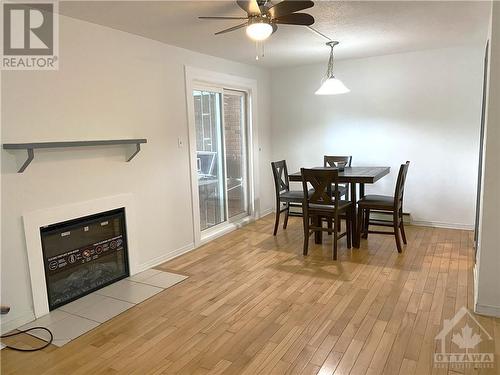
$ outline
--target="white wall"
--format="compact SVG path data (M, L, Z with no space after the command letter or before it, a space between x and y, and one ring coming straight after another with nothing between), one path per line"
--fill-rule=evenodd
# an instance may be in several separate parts
M478 253L476 273L476 302L476 311L484 314L500 316L500 235L500 112L500 2L492 2L492 16L490 38L489 81L489 88L487 96L487 102L484 157L482 188L482 195Z
M268 173L270 158L270 97L269 72L256 68L170 46L130 34L60 16L60 70L52 72L2 71L2 143L44 141L132 138L147 138L148 142L138 156L129 164L124 161L130 151L121 147L40 151L23 175L15 173L25 157L24 152L1 152L2 170L1 303L12 306L12 310L2 321L2 328L17 326L33 317L29 274L22 221L24 212L122 193L132 193L135 198L138 242L140 246L140 262L145 265L159 262L174 254L176 250L189 248L193 242L188 136L184 70L184 64L258 80L259 117L256 122L259 134L260 159L260 211L272 209L273 187ZM178 149L177 138L183 138L185 146Z
M321 97L313 95L325 73L328 53L325 48L325 64L272 70L272 83L273 160L286 159L291 170L296 170L301 167L322 165L323 155L353 155L353 165L391 166L391 175L368 187L367 193L392 194L399 165L407 160L411 161L406 188L405 211L410 212L414 221L422 223L469 228L473 226L477 174L482 75L483 49L477 48L430 50L354 60L339 61L335 65L335 73L351 90L349 94Z

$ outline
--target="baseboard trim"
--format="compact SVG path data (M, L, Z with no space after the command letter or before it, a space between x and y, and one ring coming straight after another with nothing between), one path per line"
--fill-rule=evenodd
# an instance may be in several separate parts
M25 312L18 316L12 319L6 321L5 317L1 319L1 324L0 328L1 334L4 334L13 330L23 325L31 322L35 320L35 316L34 311L30 310Z
M452 229L467 230L473 230L475 226L468 224L449 223L443 222L427 221L415 220L411 220L410 224L413 225L418 226L422 226L440 228Z
M481 315L491 316L496 317L500 317L500 306L494 306L488 305L476 304L475 307L474 312Z
M141 272L151 268L180 256L190 251L194 250L194 243L190 243L180 248L155 258L149 261L138 266L139 272Z
M474 263L474 267L472 269L472 274L473 278L472 283L473 281L473 287L472 291L473 295L474 306L477 306L477 263Z
M229 233L257 220L252 216L248 216L235 222L230 222L214 231L212 231L200 239L198 246L197 247L195 243L195 248L200 247L212 241Z
M264 210L260 212L259 219L264 217L275 212L275 209L271 208Z

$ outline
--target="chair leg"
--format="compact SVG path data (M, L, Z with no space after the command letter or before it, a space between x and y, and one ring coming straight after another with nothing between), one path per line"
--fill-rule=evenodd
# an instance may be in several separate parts
M357 219L357 224L356 233L358 237L357 239L358 241L361 237L361 233L363 226L363 217L364 211L362 208L358 208Z
M276 236L279 224L280 212L281 207L279 202L277 203L276 212L275 223L274 228L273 235Z
M288 222L289 214L290 207L288 203L287 205L287 208L285 212L285 217L283 227L283 229L286 229L287 227Z
M314 217L313 215L312 221L315 227L321 228L322 226L323 219L321 216L315 215ZM315 230L314 236L315 238L315 243L317 244L321 244L322 242L322 231L320 230Z
M364 223L363 228L364 226L363 234L363 238L367 239L368 237L369 224L370 216L370 209L366 209L365 212L364 219Z
M309 217L305 215L303 216L304 236L303 250L303 254L305 257L308 253L309 233Z
M338 238L338 226L337 224L338 220L338 216L336 215L334 219L334 223L333 230L334 231L333 236L333 260L337 260L337 250L338 246L337 242Z
M401 212L400 219L400 227L402 239L404 244L406 245L407 243L405 231L404 226L403 217Z
M398 216L397 212L395 213L394 214L393 221L394 233L397 247L398 253L402 253L402 247L400 238L399 233Z
M352 209L348 209L346 212L346 230L347 244L347 248L350 249L351 249L352 245L351 241L352 231L352 219L353 211Z

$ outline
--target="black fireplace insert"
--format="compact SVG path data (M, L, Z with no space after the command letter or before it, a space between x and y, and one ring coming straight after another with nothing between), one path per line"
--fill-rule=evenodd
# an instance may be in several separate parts
M105 212L40 228L49 307L52 310L103 287L129 276L129 272L125 218L125 210L122 208Z

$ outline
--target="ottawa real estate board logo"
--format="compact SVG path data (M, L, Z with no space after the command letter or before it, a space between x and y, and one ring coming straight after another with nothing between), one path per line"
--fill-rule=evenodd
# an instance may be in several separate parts
M475 316L465 307L461 307L452 319L444 319L442 330L434 337L438 344L434 356L434 367L440 368L457 369L461 369L470 368L474 369L485 368L495 368L494 339L487 330L483 327Z
M22 2L6 2L2 1L3 43L3 53L1 61L1 68L5 70L58 70L58 23L57 2L34 2L30 3Z

